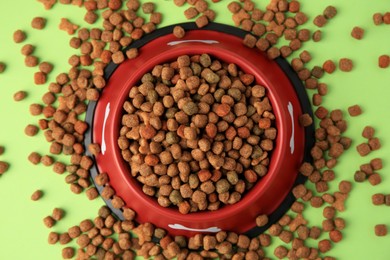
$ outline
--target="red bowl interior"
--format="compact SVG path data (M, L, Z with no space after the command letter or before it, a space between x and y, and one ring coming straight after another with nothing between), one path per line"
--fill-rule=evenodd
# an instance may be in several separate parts
M192 235L196 232L216 232L220 230L228 230L240 233L244 233L255 226L255 218L260 214L270 214L276 210L290 191L296 179L299 167L303 159L305 138L304 129L298 124L298 117L302 112L298 97L290 81L275 61L271 61L261 52L256 49L251 49L243 45L241 38L225 33L215 31L193 30L186 33L185 39L177 39L171 34L167 34L149 42L139 49L139 56L131 60L127 60L118 67L111 76L96 106L93 127L93 141L102 145L102 153L95 157L100 172L107 172L110 178L110 184L125 202L127 207L134 209L137 213L137 221L142 223L149 222L159 227L165 228L171 235ZM138 182L130 174L128 164L123 159L117 143L121 119L123 112L122 105L127 98L130 88L139 82L142 75L152 70L155 65L174 60L181 55L189 55L206 53L226 62L237 64L244 72L253 74L257 82L267 88L267 94L273 106L278 134L269 167L268 174L263 178L236 204L225 206L216 211L199 212L182 215L177 209L161 207L154 198L149 197L143 193Z

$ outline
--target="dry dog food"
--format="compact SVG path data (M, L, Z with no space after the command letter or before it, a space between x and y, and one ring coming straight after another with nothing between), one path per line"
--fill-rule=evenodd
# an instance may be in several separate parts
M390 12L386 12L382 17L383 19L383 23L386 24L390 24Z
M53 227L54 226L56 222L53 218L52 216L46 216L43 220L44 225L49 228Z
M277 131L274 126L275 117L264 87L256 84L253 76L240 71L235 64L227 64L213 58L206 54L190 56L185 55L170 64L156 65L152 72L144 75L141 84L132 88L129 94L130 99L123 106L125 113L122 118L122 128L118 143L125 160L129 162L131 173L142 185L143 193L155 197L162 207L177 206L182 214L202 210L215 210L225 204L233 204L239 201L246 191L267 173L267 168Z
M377 13L373 14L373 21L375 25L379 25L383 23L383 17L381 13Z
M178 38L183 38L185 35L185 30L180 26L175 26L173 30L173 35Z
M352 116L357 116L361 114L362 114L362 110L360 106L358 105L354 105L349 107L348 106L348 111L351 117Z
M4 62L0 62L0 73L3 73L6 68L6 64Z
M351 32L351 36L356 39L359 40L361 40L363 38L364 34L364 32L365 32L363 28L357 26L353 28Z
M40 190L36 190L31 196L31 200L36 201L40 199L43 195L43 192Z
M78 25L72 23L72 22L65 18L62 18L60 23L59 25L59 29L62 30L66 31L69 35L73 35L75 32L79 27Z
M20 91L16 92L13 96L13 99L16 101L21 101L26 98L27 94L25 91Z
M38 65L39 64L39 60L36 56L30 55L29 55L25 57L25 65L28 67L34 67Z
M334 72L336 68L336 67L335 63L331 60L328 60L324 62L322 67L324 71L330 74Z
M337 14L337 10L336 7L332 6L328 6L324 9L323 13L324 17L326 17L328 19L334 18Z
M30 124L28 125L27 125L24 131L27 136L34 136L38 133L39 129L37 126Z
M387 226L383 224L379 224L375 225L375 235L378 236L386 236L387 234Z
M389 67L390 63L390 56L388 55L384 55L386 54L379 56L378 61L378 66L381 68L385 68Z
M65 211L59 208L54 208L52 214L52 218L57 221L61 220L63 217L65 212L63 212Z
M24 31L20 30L16 30L13 35L13 39L15 43L19 43L23 42L26 38L27 37Z
M372 194L371 200L372 198L372 204L375 205L381 205L385 204L385 195L381 193L377 193L373 195Z
M32 28L40 30L44 28L46 24L46 19L42 17L34 17L31 22L31 24Z
M25 56L28 56L32 54L35 49L35 47L33 45L29 44L25 44L21 49L21 54Z
M8 170L9 166L9 164L3 161L0 161L0 175L4 173Z
M55 0L37 0L43 4L45 9L47 10L51 9L53 5L58 1Z
M350 72L353 68L353 63L351 59L345 58L343 58L339 60L339 66L340 70L346 72Z
M63 259L70 259L74 257L75 253L75 252L74 248L70 247L66 247L62 249L62 255Z

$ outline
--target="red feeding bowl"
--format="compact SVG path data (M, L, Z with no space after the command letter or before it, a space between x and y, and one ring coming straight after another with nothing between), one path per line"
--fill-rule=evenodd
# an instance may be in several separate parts
M241 38L247 33L231 26L211 23L207 28L199 29L192 23L180 25L186 29L185 38L179 39L171 34L173 26L158 30L129 46L139 48L139 57L125 61L119 66L112 64L106 72L107 84L98 102L89 104L87 119L92 127L89 142L100 143L102 152L95 157L96 165L92 172L93 177L98 172L107 172L110 180L109 184L124 201L127 207L131 208L137 212L136 220L140 223L149 222L168 231L171 235L193 235L197 233L213 233L223 230L233 231L239 233L253 234L261 232L268 227L257 228L255 224L256 217L261 214L269 214L272 223L282 216L293 201L291 190L296 183L305 181L298 178L298 169L302 162L310 160L308 151L312 144L313 129L300 127L298 117L303 113L311 113L310 106L304 89L300 81L285 61L281 59L277 62L268 59L264 53L244 46ZM228 63L235 63L246 73L254 74L258 84L265 86L276 117L276 127L278 132L267 175L258 181L254 187L246 193L237 204L224 206L216 211L199 212L183 215L175 208L165 208L160 206L155 199L144 194L139 183L131 176L128 164L122 157L117 142L123 110L122 105L128 97L129 89L138 83L141 77L156 65L175 60L179 55L192 55L206 53ZM113 209L111 204L109 200L107 203L119 217L123 218L121 210ZM103 187L98 187L100 192Z

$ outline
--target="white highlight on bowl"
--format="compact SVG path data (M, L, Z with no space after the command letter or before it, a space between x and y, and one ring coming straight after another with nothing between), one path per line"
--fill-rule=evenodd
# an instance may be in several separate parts
M290 151L292 155L294 152L295 144L294 140L295 128L293 114L293 106L291 102L289 102L287 106L291 119L292 125L292 133L290 139Z
M223 230L217 227L212 227L204 229L197 229L186 227L182 225L178 224L169 224L168 226L173 229L184 230L188 231L203 232L209 232L216 233Z
M105 131L107 120L109 116L110 112L110 104L109 102L106 106L104 119L102 129L102 138L101 153L104 155L106 151L107 148L105 140Z
M182 43L186 43L197 42L209 44L216 44L220 42L213 40L183 40L181 41L174 41L167 43L167 45L172 46L177 45Z

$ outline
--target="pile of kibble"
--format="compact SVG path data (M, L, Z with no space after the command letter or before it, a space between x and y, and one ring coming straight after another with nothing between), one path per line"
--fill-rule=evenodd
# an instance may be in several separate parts
M334 167L345 150L349 148L352 140L343 135L348 126L341 109L330 111L322 105L322 99L327 93L328 85L320 80L325 73L333 73L338 67L332 59L310 69L307 64L312 58L308 51L301 50L306 41L321 41L321 28L337 16L337 9L330 5L312 21L319 28L314 33L303 27L309 21L296 0L271 0L265 10L257 8L253 0L241 0L228 3L226 7L231 14L235 25L248 32L243 41L246 46L266 52L270 60L280 56L287 58L295 52L299 56L291 59L291 65L307 88L314 91L312 102L317 120L314 145L311 150L313 163L304 162L299 170L316 188L312 191L304 185L294 186L293 193L297 199L286 214L265 233L253 238L227 231L221 231L213 235L198 234L188 239L182 236L171 236L164 230L149 223L135 223L136 212L129 208L110 186L107 173L100 173L94 182L104 187L102 197L112 200L113 206L123 211L124 220L117 220L105 205L100 209L97 217L92 220L87 219L63 233L50 232L48 243L65 245L62 254L63 258L95 259L134 259L135 255L157 259L201 259L205 258L242 259L268 259L266 249L271 243L271 237L279 237L286 245L278 245L273 253L277 258L336 259L328 255L333 245L342 240L342 231L346 223L337 213L345 210L344 204L352 187L350 181L340 181L338 192L330 193L328 185L335 177ZM199 210L216 210L218 202L233 204L242 193L229 192L233 186L241 185L241 192L248 188L266 173L266 162L259 167L247 163L272 150L272 140L276 137L271 106L266 109L255 104L267 101L265 88L256 84L251 75L229 69L229 65L205 54L178 57L174 66L158 65L142 79L139 85L131 89L128 100L124 104L123 126L118 143L125 160L129 162L133 176L143 184L143 192L156 197L161 206L177 205L182 213ZM99 144L91 144L88 148L83 147L84 134L89 126L82 118L89 100L96 101L105 85L104 69L111 61L117 64L139 56L138 50L133 48L124 53L121 49L157 29L164 15L156 10L157 3L147 2L141 4L139 0L59 0L60 4L72 4L86 9L85 22L95 24L100 14L103 19L102 25L93 29L82 28L63 17L58 27L71 35L70 46L81 52L69 58L70 71L57 75L55 82L48 83L48 92L43 95L42 103L30 104L31 115L40 117L36 125L27 125L25 134L32 137L42 130L47 141L51 143L50 153L70 155L70 164L65 164L54 160L52 156L32 152L28 158L31 163L51 166L56 173L67 173L65 178L72 192L79 194L84 191L90 200L99 196L97 189L92 186L89 172L94 160L84 153L87 148L94 156L100 152ZM183 8L185 19L195 19L197 27L204 27L215 19L216 13L212 9L212 1L198 0L173 0L174 4ZM34 84L46 84L47 76L53 70L53 65L34 56L34 46L27 43L21 47L26 66L39 68L34 75ZM376 158L360 166L354 176L356 182L369 181L373 186L380 183L381 158ZM372 127L367 126L361 134L368 140L356 147L362 157L382 146ZM302 214L306 205L319 209L324 206L322 227L311 226ZM62 219L64 212L57 207L43 222L49 228ZM338 68L347 73L353 69L352 59L345 57L339 59ZM377 193L371 198L375 205L390 204L390 195ZM390 24L390 13L373 15L374 24ZM30 25L35 29L44 29L47 21L42 17L35 17ZM17 29L13 36L16 44L26 42L26 33ZM355 26L350 34L357 40L364 39L364 29ZM235 90L226 88L223 84L239 78L242 88ZM390 57L382 54L378 61L380 69L389 67ZM306 239L317 240L324 231L329 237L318 241L317 247L308 247ZM387 234L387 225L377 224L374 231L379 237ZM348 110L350 116L358 116L363 112L358 105L351 105ZM299 118L303 127L312 124L314 120L305 114ZM185 30L177 25L172 32L178 38L185 37ZM255 220L259 227L268 224L268 216L262 215ZM47 10L56 4L58 0L39 0ZM27 93L21 90L14 94L15 101L22 101ZM38 189L30 198L37 201L44 193ZM242 128L246 123L236 121L239 117L252 122L250 127ZM8 164L0 161L0 175L7 170ZM231 141L231 149L220 146L225 139ZM181 83L181 89L170 86L173 79ZM73 240L78 243L78 250L66 245ZM174 188L176 177L185 183ZM234 165L222 166L227 162L238 160ZM6 65L0 62L0 72L5 71ZM232 169L244 172L239 178ZM225 179L217 178L222 173L227 175ZM177 162L179 156L186 159ZM223 69L229 73L219 73Z
M129 98L124 104L125 113L122 118L122 126L118 143L124 159L129 162L131 173L142 185L143 192L150 196L156 197L159 204L165 208L175 204L183 214L200 210L217 210L221 204L234 204L240 200L244 192L252 187L262 177L266 175L274 140L277 132L274 126L275 117L264 87L256 84L254 76L240 71L235 64L222 62L206 54L190 56L184 55L167 65L156 65L151 72L144 75L139 86L133 86L130 91Z

